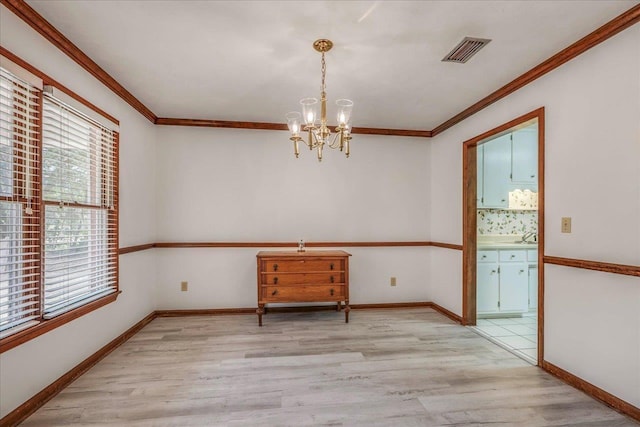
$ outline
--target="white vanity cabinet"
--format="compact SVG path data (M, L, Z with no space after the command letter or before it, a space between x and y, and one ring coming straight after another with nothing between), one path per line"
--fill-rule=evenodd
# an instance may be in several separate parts
M529 308L529 268L526 249L497 249L495 250L479 250L477 256L477 286L476 297L478 314L513 313L527 312Z

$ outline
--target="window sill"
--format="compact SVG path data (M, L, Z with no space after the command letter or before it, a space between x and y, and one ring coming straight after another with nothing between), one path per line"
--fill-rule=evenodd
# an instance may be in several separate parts
M114 302L122 291L118 291L101 298L56 317L49 320L43 320L38 324L6 337L0 340L0 354L35 338L89 313L110 303Z

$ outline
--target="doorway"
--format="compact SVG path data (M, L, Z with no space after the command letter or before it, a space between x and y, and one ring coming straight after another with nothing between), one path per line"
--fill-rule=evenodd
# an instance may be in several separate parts
M464 210L463 215L464 240L463 245L463 323L490 340L533 364L540 365L544 355L544 290L542 257L544 253L544 108L540 108L465 142L463 149Z

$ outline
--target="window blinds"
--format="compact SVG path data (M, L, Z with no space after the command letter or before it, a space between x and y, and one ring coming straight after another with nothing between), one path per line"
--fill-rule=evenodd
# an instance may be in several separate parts
M117 290L117 212L116 208L117 190L117 133L109 129L78 111L45 93L43 100L42 188L44 205L44 318L51 318Z
M53 87L43 93L43 81L0 55L0 210L0 339L8 336L117 291L118 257L118 176L118 138L117 125L73 107L75 101L59 100Z
M40 91L26 82L0 67L0 338L32 325L40 318L39 294L40 290L40 184L39 180L40 158L39 149Z

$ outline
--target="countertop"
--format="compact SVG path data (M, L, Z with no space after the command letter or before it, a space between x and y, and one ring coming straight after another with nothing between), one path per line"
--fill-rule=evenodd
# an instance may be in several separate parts
M537 249L538 247L537 243L529 243L523 244L519 243L499 242L477 242L477 249L481 250L484 249Z
M538 248L538 243L536 242L519 243L522 237L517 235L484 235L478 236L477 243L477 249L481 250L484 249L521 249L530 250Z

